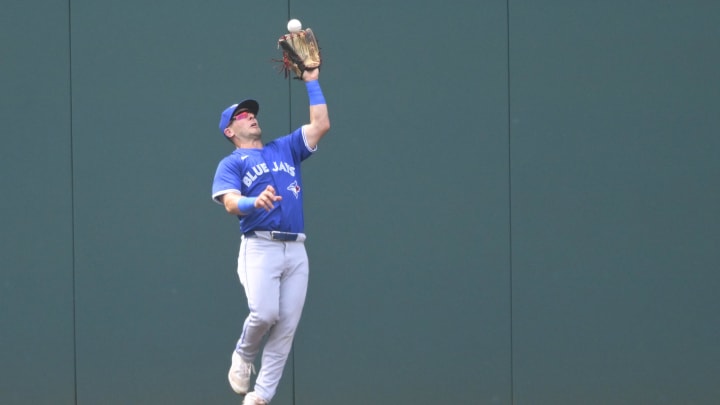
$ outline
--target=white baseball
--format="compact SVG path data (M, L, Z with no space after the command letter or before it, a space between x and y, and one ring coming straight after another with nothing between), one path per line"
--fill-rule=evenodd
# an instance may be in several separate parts
M292 19L288 22L287 27L288 31L292 33L298 32L302 29L302 25L300 21L297 19Z

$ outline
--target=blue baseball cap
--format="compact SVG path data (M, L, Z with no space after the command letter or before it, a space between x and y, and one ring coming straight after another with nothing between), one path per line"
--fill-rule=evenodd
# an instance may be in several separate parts
M246 99L236 104L234 104L228 107L222 112L220 121L219 125L220 131L224 133L224 131L228 126L232 118L235 114L235 112L241 109L246 109L251 112L252 112L256 117L259 111L259 104L256 100L250 99Z

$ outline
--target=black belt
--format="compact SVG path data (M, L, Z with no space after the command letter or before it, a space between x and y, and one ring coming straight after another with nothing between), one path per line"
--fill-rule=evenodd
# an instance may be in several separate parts
M275 231L269 231L271 240L282 241L297 241L299 234L295 233ZM245 237L250 238L255 237L259 237L255 231L250 231L244 234Z

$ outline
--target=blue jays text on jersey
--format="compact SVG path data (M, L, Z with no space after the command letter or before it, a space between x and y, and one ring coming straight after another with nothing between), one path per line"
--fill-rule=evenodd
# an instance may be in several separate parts
M268 143L261 149L237 149L219 163L213 183L212 197L216 202L221 203L220 197L229 192L237 192L244 196L251 197L257 196L271 184L282 198L271 211L257 210L247 215L239 216L240 227L243 233L255 230L273 230L300 233L304 232L304 228L301 167L300 163L312 155L315 150L308 147L301 127L289 134Z
M248 170L243 178L243 182L245 186L250 187L257 178L264 173L283 171L288 173L292 176L295 176L295 167L285 162L277 162L275 161L270 164L274 167L268 169L268 165L265 161L259 164L252 167L251 170Z

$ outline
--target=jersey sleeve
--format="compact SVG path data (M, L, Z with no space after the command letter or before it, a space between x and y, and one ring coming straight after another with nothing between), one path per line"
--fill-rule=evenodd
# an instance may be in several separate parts
M305 147L310 153L315 153L313 152L317 151L318 145L314 145L316 146L313 148L310 147L307 143L307 141L305 133L305 125L304 125L300 128L301 132L301 136Z
M219 204L223 204L219 197L230 192L236 192L241 194L242 185L241 181L240 170L235 160L231 155L222 160L218 166L214 178L212 188L212 199Z
M317 144L315 148L310 148L307 143L304 132L304 125L294 131L290 134L284 139L287 141L293 156L296 162L301 162L310 157L317 149Z

